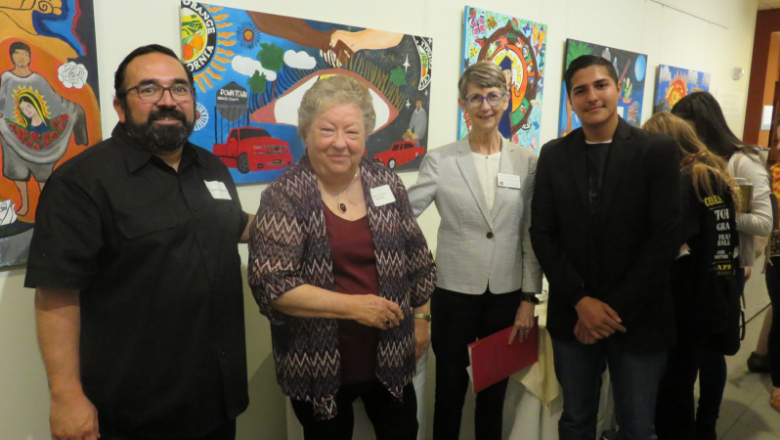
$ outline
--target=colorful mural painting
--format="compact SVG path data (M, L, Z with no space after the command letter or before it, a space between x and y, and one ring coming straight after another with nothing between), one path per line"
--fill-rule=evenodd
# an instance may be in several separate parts
M318 79L337 74L349 75L365 83L371 92L376 113L376 128L367 141L366 149L368 157L398 171L417 169L427 148L428 119L432 65L432 39L423 37L215 6L189 1L181 1L181 32L183 61L194 74L198 96L198 117L191 141L213 152L227 165L236 183L265 182L273 180L288 166L304 155L304 146L297 133L297 110L303 95Z
M545 67L547 26L519 18L466 6L464 16L463 70L474 63L485 60L495 63L501 67L507 79L510 104L499 125L499 131L506 139L537 152L540 146L540 131L542 111L543 84ZM462 138L470 131L471 123L461 109L459 113L458 138Z
M694 70L665 65L659 65L659 70L657 78L656 91L654 102L653 113L662 112L669 112L674 105L683 97L695 91L708 91L710 86L710 74Z
M101 139L101 133L93 0L11 0L0 2L0 105L0 137L2 172L0 179L0 267L26 262L40 193L53 169Z
M618 102L618 114L631 125L640 126L647 64L647 55L571 39L567 39L565 53L564 72L572 61L580 56L587 55L597 55L609 60L615 67L618 77L618 86L620 90L620 98ZM571 109L565 82L561 79L562 89L560 105L559 134L564 136L573 130L581 126L580 120Z

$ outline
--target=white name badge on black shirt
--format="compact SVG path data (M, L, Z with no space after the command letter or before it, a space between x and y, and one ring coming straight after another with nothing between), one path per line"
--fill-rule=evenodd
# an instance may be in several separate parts
M204 181L210 193L214 199L221 200L233 200L229 192L225 185L223 181Z
M521 189L521 180L519 175L508 174L502 173L497 173L498 187L501 187L517 189Z
M396 200L388 184L379 187L370 189L370 193L375 206L378 207L391 203L395 202Z

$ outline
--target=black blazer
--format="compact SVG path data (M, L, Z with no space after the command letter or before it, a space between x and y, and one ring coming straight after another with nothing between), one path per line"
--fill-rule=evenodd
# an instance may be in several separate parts
M628 332L613 334L627 350L634 352L650 352L668 349L675 343L675 325L670 284L670 267L678 253L681 241L680 156L677 144L671 138L638 129L620 119L610 150L603 177L600 212L591 212L588 196L588 186L584 132L579 128L563 138L549 142L542 148L538 163L530 231L533 248L550 285L547 328L554 339L575 340L573 332L578 316L574 307L585 294L605 302L619 314Z

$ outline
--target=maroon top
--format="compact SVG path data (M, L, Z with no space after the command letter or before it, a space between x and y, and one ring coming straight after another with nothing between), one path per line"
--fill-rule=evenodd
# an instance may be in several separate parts
M347 294L377 294L379 290L374 244L367 215L353 222L337 216L325 205L324 210L333 266L334 286L336 292ZM375 378L375 365L379 333L379 329L363 325L353 320L339 320L338 340L341 359L341 380L343 384L362 382Z

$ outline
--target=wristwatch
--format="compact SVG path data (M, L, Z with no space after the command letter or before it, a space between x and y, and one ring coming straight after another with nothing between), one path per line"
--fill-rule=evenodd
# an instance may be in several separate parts
M535 304L539 304L539 300L536 295L532 294L523 293L522 296L521 301L531 302L531 303Z
M414 316L415 319L422 319L428 321L426 322L431 322L431 318L432 318L431 314L429 314L415 313Z

